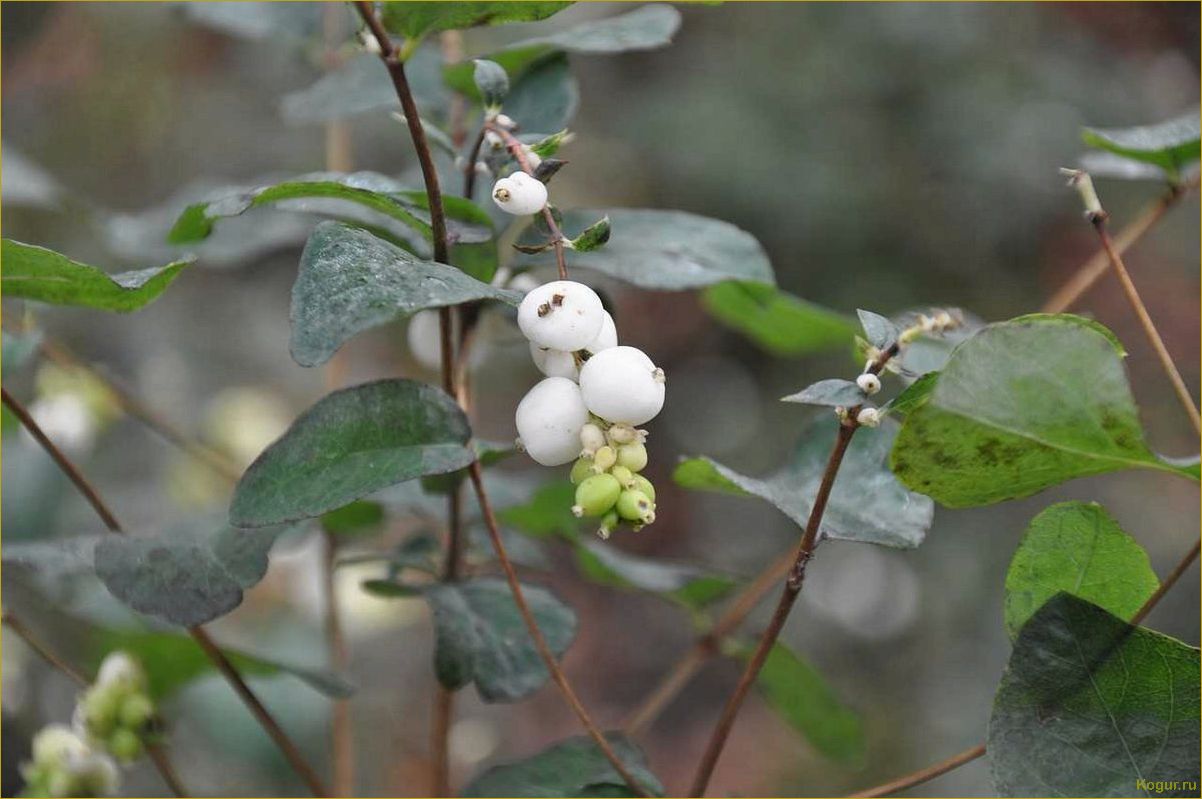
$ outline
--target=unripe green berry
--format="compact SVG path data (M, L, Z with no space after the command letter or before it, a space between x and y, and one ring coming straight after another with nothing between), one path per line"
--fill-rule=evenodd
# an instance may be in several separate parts
M46 781L46 796L57 797L68 797L83 794L76 786L76 778L65 770L59 769L48 774Z
M642 491L631 489L623 490L617 499L616 510L621 517L627 520L648 523L654 518L654 504Z
M598 536L604 539L608 539L613 531L618 527L621 522L621 518L615 509L611 509L603 518L600 526L597 531Z
M633 474L631 482L626 487L640 491L646 495L654 505L656 499L656 494L654 486L647 478L640 474Z
M85 695L83 701L84 717L89 734L99 737L105 737L116 725L123 692L115 686L107 685L94 685Z
M615 465L610 469L610 473L619 481L623 488L631 488L635 487L632 483L632 478L634 477L634 473L626 467L621 465Z
M596 517L604 515L612 508L622 492L621 486L616 478L609 474L599 474L588 478L577 486L575 497L576 502L571 511L578 516L585 516Z
M573 484L578 485L589 477L595 474L593 467L593 459L581 457L574 463L570 473L570 479Z
M612 447L604 446L598 449L594 455L593 460L593 470L598 474L606 472L614 465L617 459L617 454Z
M138 735L128 728L119 728L110 735L107 740L107 747L110 753L118 760L124 762L131 762L140 757L143 751L143 745Z
M121 703L119 715L119 721L121 725L132 730L142 730L151 720L154 716L155 711L154 704L145 694L133 694L125 698Z
M645 445L638 443L633 443L620 446L617 453L617 463L629 469L633 472L638 472L645 468L648 461L648 457Z

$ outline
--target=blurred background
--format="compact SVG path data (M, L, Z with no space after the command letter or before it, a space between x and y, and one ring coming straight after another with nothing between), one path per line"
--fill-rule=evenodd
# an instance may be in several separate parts
M1081 126L1143 125L1185 112L1199 100L1198 6L1172 3L920 4L731 3L680 7L684 21L670 48L610 57L572 56L581 99L554 193L559 206L676 208L728 220L754 234L768 251L782 289L842 312L954 305L991 321L1033 311L1094 252L1095 238L1056 168L1078 162ZM185 204L212 187L325 169L325 127L285 122L280 98L321 77L320 48L283 22L263 35L202 24L178 4L6 3L3 8L3 234L112 269L166 264L165 232ZM1096 499L1146 548L1162 576L1189 546L1199 528L1197 488L1153 474L1124 473L1070 483L1025 500L975 510L939 510L924 546L905 552L831 541L823 546L784 636L864 719L868 745L863 763L830 764L755 696L746 704L710 789L726 795L839 795L949 757L983 739L994 690L1011 648L1000 621L1004 571L1029 519L1055 500ZM27 310L46 335L109 372L172 422L244 465L330 387L396 374L438 381L408 350L403 322L354 339L332 370L301 368L288 357L288 297L311 218L265 209L225 224L194 266L152 306L130 315L5 304L5 327L19 326ZM677 457L705 453L752 475L783 462L809 416L776 400L820 378L852 373L847 354L776 358L708 317L694 293L653 293L598 279L611 296L622 341L644 348L671 376L666 411L652 424L652 476L661 492L657 525L614 544L642 555L693 562L750 577L793 543L798 530L773 508L755 500L688 494L669 485ZM377 600L358 588L374 567L344 567L337 575L357 691L351 702L361 795L426 795L428 722L432 689L430 621L421 599ZM151 531L224 514L229 485L110 406L71 374L37 362L4 377L11 391L34 405L133 531ZM552 587L582 619L565 668L601 724L615 727L692 640L689 617L658 598L589 584L553 543L529 579ZM198 795L281 795L303 790L224 682L212 676L192 683L166 706L182 780ZM238 610L211 626L218 639L276 659L323 665L321 538L298 536L277 543L269 574ZM1191 196L1130 252L1128 266L1192 390L1199 381L1199 206ZM451 737L454 783L579 731L553 686L516 705L484 705L470 688L461 693ZM4 432L4 543L101 532L90 510L27 436ZM1154 449L1171 455L1196 454L1196 442L1115 281L1105 278L1080 304L1124 341L1135 394ZM3 793L13 795L32 732L69 714L75 690L5 630L3 653ZM713 660L640 741L670 792L683 790L740 664ZM488 439L512 438L512 409L537 376L523 342L502 324L491 327L490 355L475 372L477 433ZM255 680L255 687L316 762L328 764L328 699L288 676ZM348 120L349 155L354 168L404 175L414 164L405 132L383 107ZM1147 624L1197 646L1199 594L1196 566L1150 617ZM538 24L465 33L466 54L622 9L587 2ZM1164 190L1157 183L1100 180L1099 192L1119 227ZM917 795L990 795L986 758L913 791ZM125 618L102 587L73 587L74 611L95 618ZM142 767L126 783L130 794L161 792L155 773ZM505 467L539 480L551 476L515 459ZM5 604L22 601L20 585L6 585ZM279 3L280 18L310 12ZM758 631L764 608L743 629Z

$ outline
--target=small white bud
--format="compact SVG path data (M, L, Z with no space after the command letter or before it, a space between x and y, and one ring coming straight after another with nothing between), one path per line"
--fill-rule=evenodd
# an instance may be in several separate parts
M499 150L503 148L504 142L501 136L495 132L490 130L486 130L484 136L484 144L488 147L494 150Z
M856 382L859 388L866 394L870 396L879 392L881 388L881 383L878 377L874 374L865 372L858 377Z
M877 427L880 423L880 415L878 409L873 407L867 407L860 410L856 418L858 424L865 427Z
M497 125L511 131L516 128L517 124L512 118L505 114L501 113L494 118Z
M606 446L606 439L605 434L600 427L589 422L582 427L580 435L581 443L583 448L582 453L582 457L593 457L600 448Z
M360 36L363 47L368 52L377 55L381 53L381 47L379 42L371 32L367 31L361 31Z
M516 172L508 177L498 180L494 185L492 196L496 205L506 212L515 215L530 215L540 211L547 205L548 193L545 184L524 172Z
M145 687L146 679L145 673L138 662L126 652L117 650L110 653L106 656L99 667L96 682L100 685L106 685L118 684L141 689Z
M523 152L528 166L532 169L536 169L542 164L542 158L528 145L523 145Z

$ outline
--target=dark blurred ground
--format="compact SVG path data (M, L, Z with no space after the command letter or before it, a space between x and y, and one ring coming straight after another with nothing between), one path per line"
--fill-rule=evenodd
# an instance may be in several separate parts
M921 304L958 305L992 321L1034 310L1092 251L1095 240L1055 168L1076 163L1080 125L1123 126L1174 116L1198 102L1198 7L1193 4L731 4L684 8L684 25L670 49L611 58L573 58L583 99L556 192L558 203L679 208L731 220L763 241L784 289L839 310L894 311ZM235 183L324 167L323 129L287 126L277 112L280 94L312 83L321 68L295 48L239 39L198 27L164 4L5 4L3 8L3 131L6 178L17 153L44 169L66 192L57 209L29 208L4 195L3 233L106 265L159 263L160 254L122 251L110 213L150 210L196 180ZM925 546L907 553L836 543L824 546L785 638L816 665L866 720L870 752L862 770L824 762L757 700L748 703L713 782L715 795L826 795L847 792L942 758L980 741L1009 647L1001 623L1001 578L1028 519L1055 500L1096 498L1145 546L1164 575L1199 529L1197 489L1139 473L1073 482L1028 500L969 511L939 511ZM83 355L106 363L174 421L253 453L325 390L322 373L296 366L287 356L289 295L303 223L289 245L239 266L200 265L149 308L130 317L38 308L40 323ZM655 482L665 487L676 456L703 452L750 471L765 471L783 458L805 416L775 399L818 378L850 372L846 358L774 359L711 321L691 294L650 294L614 286L622 339L645 348L672 376L668 407L653 428ZM431 682L429 628L419 603L369 601L348 572L345 591L358 692L353 703L363 792L422 795ZM585 699L603 722L615 725L689 642L689 628L680 613L654 600L583 584L564 557L547 581L577 609L584 623L565 663ZM169 710L183 780L199 793L270 794L296 789L266 740L221 683L211 679L191 687ZM126 419L110 426L84 448L83 464L131 527L147 528L225 507L225 490ZM790 544L796 532L782 516L754 502L664 491L660 523L628 546L647 555L687 558L750 576ZM1199 378L1198 203L1191 198L1131 252L1128 264L1191 388ZM310 544L278 548L270 578L216 628L222 639L322 659L316 550ZM464 691L453 739L457 782L497 759L523 755L576 731L574 719L551 688L517 706L486 706ZM6 437L4 540L94 531L88 510L26 442ZM1119 333L1153 446L1168 454L1187 454L1195 442L1117 286L1106 279L1081 306ZM645 742L656 771L673 790L681 791L737 670L729 662L711 665L667 711ZM71 690L17 645L4 647L5 785L30 732L70 711ZM486 438L512 437L511 409L535 375L522 346L500 346L478 374L478 429ZM397 173L411 164L403 131L384 112L352 123L355 167ZM325 757L325 700L285 679L259 687L316 758ZM387 328L348 346L342 382L420 371L406 355L400 328ZM1149 618L1150 625L1197 645L1199 591L1194 570ZM1161 190L1155 184L1102 181L1098 187L1118 226ZM918 795L984 795L992 791L984 760L918 789ZM614 10L590 3L560 15L565 22ZM467 34L467 53L487 52L491 31ZM159 791L152 774L138 772L129 790ZM13 390L28 397L33 381L23 374Z

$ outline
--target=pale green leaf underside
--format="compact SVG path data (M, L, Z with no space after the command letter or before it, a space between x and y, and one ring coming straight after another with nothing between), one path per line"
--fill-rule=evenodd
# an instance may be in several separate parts
M1179 786L1162 791L1140 782L1192 781L1196 785L1199 778L1199 651L1176 640L1142 628L1135 628L1086 601L1061 592L1042 607L1021 630L996 695L987 738L987 749L997 791L1003 796L1194 796L1197 789Z
M1005 581L1005 625L1011 637L1016 636L1023 625L1045 602L1061 591L1089 601L1120 618L1131 618L1160 585L1142 547L1121 529L1101 506L1093 503L1067 502L1050 506L1032 520L1011 562Z
M1199 160L1201 146L1200 141L1200 122L1198 109L1194 109L1186 114L1157 124L1117 129L1083 128L1082 137L1086 144L1127 158L1157 165L1172 174L1188 163Z

